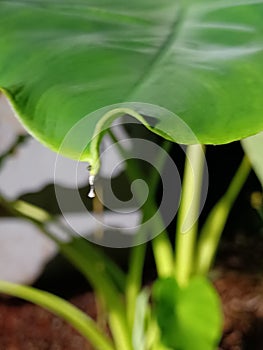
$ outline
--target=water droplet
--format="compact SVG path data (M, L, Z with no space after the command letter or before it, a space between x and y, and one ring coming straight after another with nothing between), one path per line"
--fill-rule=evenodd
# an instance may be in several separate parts
M90 190L88 194L88 197L92 199L93 197L94 199L96 195L95 194L94 188L90 188Z
M94 198L95 196L95 192L94 181L95 177L94 175L90 175L89 178L90 192L89 190L88 197L90 198Z

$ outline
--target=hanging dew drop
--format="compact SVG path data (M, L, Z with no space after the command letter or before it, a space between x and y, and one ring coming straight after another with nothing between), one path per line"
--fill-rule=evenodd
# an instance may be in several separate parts
M96 195L95 194L94 188L90 188L90 190L88 194L88 197L92 199L93 197L94 199Z
M90 175L89 178L90 192L89 190L88 197L91 198L95 198L95 190L94 183L95 177L94 175Z

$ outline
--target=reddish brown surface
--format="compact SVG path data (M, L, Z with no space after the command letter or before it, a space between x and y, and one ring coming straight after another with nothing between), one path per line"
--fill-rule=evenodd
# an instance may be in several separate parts
M92 347L73 329L63 321L37 306L26 303L9 300L2 300L0 303L0 350L67 350L92 350ZM73 299L73 303L95 318L95 305L93 295L88 293Z
M233 271L224 271L221 276L216 280L215 285L221 296L225 318L224 329L224 336L222 340L220 349L229 350L263 350L263 280L255 275L240 274L240 273Z
M93 348L66 323L37 306L22 302L18 302L13 300L2 300L0 303L0 350L90 350ZM224 334L220 349L229 350L263 350L263 335L262 337L263 326L263 283L262 279L257 277L232 271L220 271L221 277L217 278L215 284L222 298L225 317ZM96 313L94 298L91 293L86 293L72 299L73 303L89 314L94 318Z

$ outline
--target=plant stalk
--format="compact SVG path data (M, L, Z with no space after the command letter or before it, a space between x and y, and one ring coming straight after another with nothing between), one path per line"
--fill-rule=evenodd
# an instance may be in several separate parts
M187 284L193 271L195 246L198 227L198 221L203 175L205 155L204 150L201 145L192 145L187 147L184 175L182 189L182 193L181 202L178 213L176 237L175 275L177 281L180 286L183 286Z
M127 278L126 292L127 312L128 321L130 329L133 329L134 325L134 318L135 314L136 304L137 297L140 291L142 278L144 261L146 248L146 244L142 244L132 248L131 251L130 262L130 266Z
M234 203L240 192L243 186L246 181L251 170L251 165L247 157L245 155L235 175L232 180L230 185L228 189L221 199L219 200L210 213L201 231L197 252L197 256L196 273L206 275L211 267L215 256L219 241L225 226L227 220Z

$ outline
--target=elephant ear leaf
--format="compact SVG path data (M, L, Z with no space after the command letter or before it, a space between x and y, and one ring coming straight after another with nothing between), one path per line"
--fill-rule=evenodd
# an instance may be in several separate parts
M215 144L225 143L258 133L263 129L263 78L263 0L135 0L128 2L121 0L102 0L98 2L93 0L26 0L8 1L2 0L0 4L0 85L2 92L7 96L21 121L34 136L55 151L59 150L61 143L68 131L86 116L88 120L82 132L88 144L103 113L91 113L104 107L119 104L124 108L129 101L157 105L172 113L155 114L155 109L150 107L148 115L156 118L153 126L140 115L140 120L151 130L173 141L188 144L194 143ZM76 133L73 141L63 148L62 154L74 158L80 158L78 141L81 137ZM87 144L81 159L90 159L91 146ZM194 132L192 137L179 120L183 121ZM135 105L134 112L140 113Z

